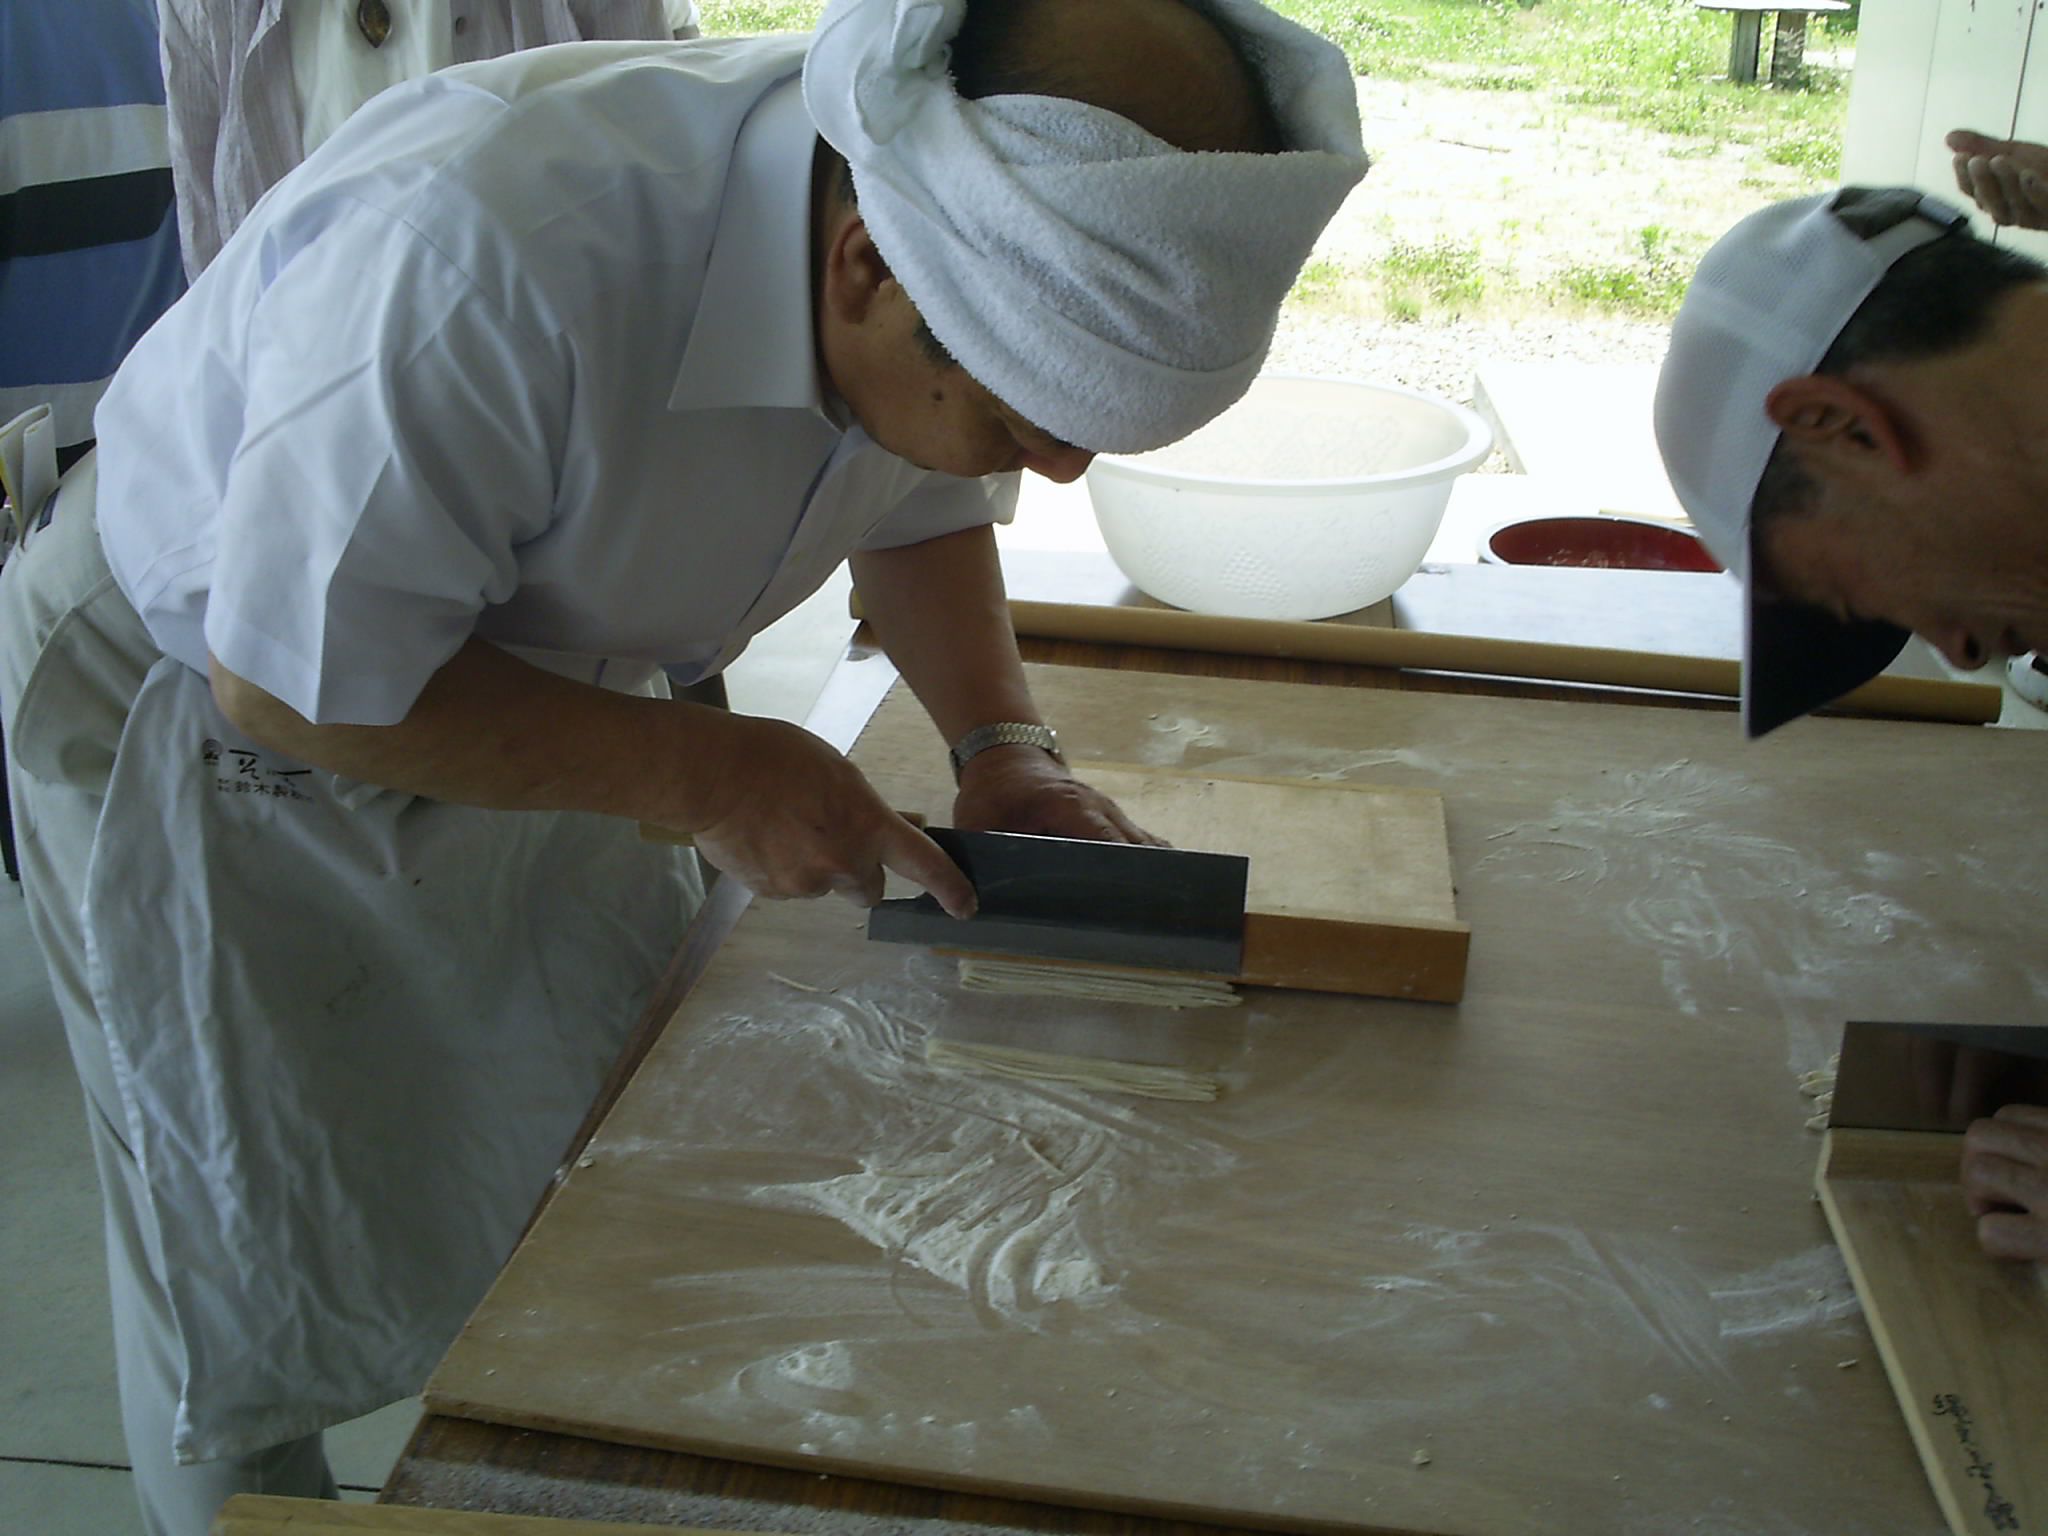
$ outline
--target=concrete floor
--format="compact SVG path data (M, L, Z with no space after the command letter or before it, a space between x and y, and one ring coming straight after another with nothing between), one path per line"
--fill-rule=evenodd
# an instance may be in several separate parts
M19 889L0 881L0 1127L0 1247L6 1283L0 1286L0 1529L50 1536L121 1536L138 1530L117 1417L96 1189L77 1088L47 985L29 939ZM801 720L852 629L846 614L847 579L843 571L823 591L759 638L728 675L733 704L747 712ZM417 1405L404 1402L329 1433L330 1456L349 1497L367 1499L380 1487L417 1418ZM1005 547L1025 549L1099 548L1084 490L1036 483L1029 491L1017 524L1000 535ZM1480 528L1498 520L1501 500L1476 494L1454 506L1432 559L1469 559ZM2009 699L2006 718L2013 724L2048 727L2048 713Z

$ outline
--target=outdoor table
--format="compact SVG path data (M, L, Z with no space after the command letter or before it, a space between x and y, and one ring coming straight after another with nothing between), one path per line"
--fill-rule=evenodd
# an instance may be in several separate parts
M1701 10L1731 12L1734 18L1729 59L1729 78L1738 83L1754 83L1758 77L1762 18L1766 13L1777 12L1770 79L1775 83L1787 83L1803 58L1806 21L1811 13L1842 13L1851 9L1846 0L1801 0L1796 7L1783 7L1768 0L1694 0Z

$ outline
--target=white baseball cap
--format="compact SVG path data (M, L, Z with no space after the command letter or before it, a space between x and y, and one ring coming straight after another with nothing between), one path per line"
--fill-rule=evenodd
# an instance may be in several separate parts
M1765 398L1779 382L1812 374L1845 326L1896 262L1911 251L1967 227L1967 216L1950 204L1910 188L1852 188L1769 206L1738 223L1703 257L1676 318L1654 401L1655 434L1672 486L1708 549L1746 588L1741 704L1744 732L1755 738L1866 683L1896 658L1910 634L1882 621L1842 622L1824 610L1788 599L1751 579L1753 544L1751 513L1756 489L1781 433L1765 411Z

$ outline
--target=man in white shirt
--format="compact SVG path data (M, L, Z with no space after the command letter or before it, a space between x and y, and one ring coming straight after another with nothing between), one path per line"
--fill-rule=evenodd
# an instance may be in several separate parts
M1915 632L1964 669L2048 646L2048 395L2037 386L2048 357L2048 268L1973 235L1961 211L1910 188L1850 188L1767 207L1738 224L1704 257L1677 319L1658 387L1655 431L1673 486L1709 547L1747 587L1741 709L1748 734L1759 736L1830 702L1883 670ZM2011 1105L1969 1127L1961 1180L1984 1249L1999 1257L2048 1261L2048 1107Z
M984 8L837 0L815 38L554 48L465 67L378 95L267 196L117 379L100 417L101 449L67 477L0 578L0 679L32 916L80 1067L105 1191L124 1417L149 1530L198 1533L229 1492L328 1488L319 1429L415 1390L498 1266L696 898L690 869L634 832L641 820L689 830L703 856L762 895L876 897L894 868L964 915L972 888L838 753L797 728L652 696L717 671L848 556L885 645L954 752L957 823L1117 839L1145 835L1069 774L1024 685L988 527L1009 514L1019 469L1073 479L1096 450L1154 447L1213 417L1257 372L1280 302L1321 226L1364 170L1352 81L1337 51L1247 0L1040 0Z

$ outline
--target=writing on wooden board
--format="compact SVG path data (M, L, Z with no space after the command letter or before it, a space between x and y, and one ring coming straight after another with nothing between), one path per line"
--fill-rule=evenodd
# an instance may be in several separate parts
M2011 1502L2000 1494L1995 1479L1995 1463L1985 1456L1982 1447L1976 1442L1973 1416L1960 1395L1955 1393L1941 1393L1934 1396L1931 1410L1936 1417L1948 1419L1965 1460L1965 1475L1982 1485L1984 1493L1984 1514L1994 1530L2019 1532L2023 1527Z

